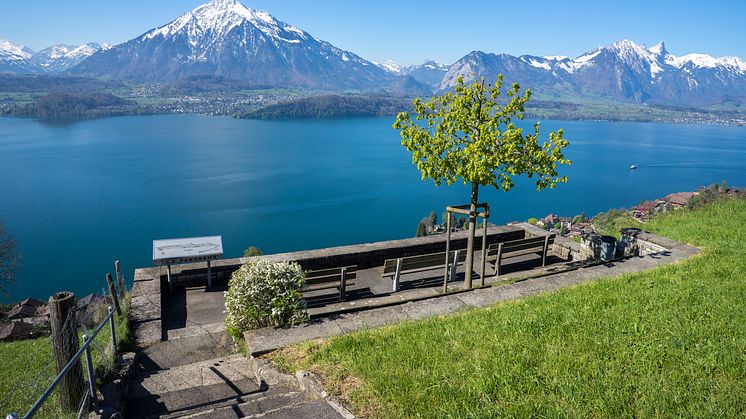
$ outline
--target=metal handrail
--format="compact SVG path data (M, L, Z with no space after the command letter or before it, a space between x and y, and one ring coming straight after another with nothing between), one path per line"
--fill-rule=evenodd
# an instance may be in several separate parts
M23 419L31 418L37 412L52 393L61 380L78 361L85 352L87 356L87 366L89 373L89 391L95 392L94 374L92 368L92 363L89 349L90 345L108 321L112 321L112 332L114 328L114 321L113 319L114 311L111 305L108 309L109 313L89 337L84 334L83 345L65 366L43 394L23 417ZM116 341L113 341L114 356L116 356ZM112 333L112 340L115 339L114 333ZM91 394L93 400L96 394Z

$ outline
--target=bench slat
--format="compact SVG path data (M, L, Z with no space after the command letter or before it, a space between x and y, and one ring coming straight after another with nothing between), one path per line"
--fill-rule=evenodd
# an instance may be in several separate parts
M302 290L306 292L315 291L329 289L338 289L340 286L339 282L335 283L325 283L308 286L308 285ZM347 281L346 286L356 285L354 281Z
M401 274L419 272L426 270L436 269L444 266L445 260L445 252L439 253L401 258L402 262L402 267ZM397 266L397 259L388 259L384 265L384 276L390 276L395 274ZM460 251L459 256L458 263L463 263L466 258L466 251ZM452 251L449 260L449 264L453 263L453 254Z
M554 242L555 238L554 233L547 236L540 236L500 243L492 244L488 249L486 261L495 263L495 274L500 276L500 267L504 264L510 264L509 259L528 254L539 254L541 257L542 266L546 265L547 254Z
M314 291L328 289L338 289L339 293L340 301L344 301L347 286L354 285L354 280L356 277L357 266L333 268L306 272L306 283L303 289L304 292ZM343 269L345 273L343 281L342 274Z

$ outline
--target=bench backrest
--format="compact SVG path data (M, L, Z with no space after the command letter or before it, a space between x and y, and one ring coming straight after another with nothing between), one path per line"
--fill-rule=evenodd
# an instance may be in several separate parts
M402 273L407 271L420 270L428 268L432 268L443 267L445 262L445 252L435 253L401 258L402 262ZM397 264L397 259L389 259L385 261L384 268L384 274L392 274L396 272ZM466 250L461 250L459 254L457 263L463 263L466 259ZM454 250L449 253L449 259L448 263L452 264L454 260Z
M348 281L355 279L356 277L357 266L347 266L349 267L344 267L325 269L313 271L308 271L306 274L306 286L308 286L326 283L335 282L339 283L341 280L342 271L344 268L345 274L345 279Z
M547 246L552 246L556 235L552 234L548 236L541 236L500 243L496 243L489 246L487 254L488 257L497 255L499 249L502 247L502 254L517 252L525 253L542 252L544 251L545 239Z

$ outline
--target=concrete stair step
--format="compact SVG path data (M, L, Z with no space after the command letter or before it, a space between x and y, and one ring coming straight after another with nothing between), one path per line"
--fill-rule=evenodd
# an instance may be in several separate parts
M234 355L226 357L218 358L175 367L163 370L142 372L131 381L128 397L133 398L144 397L153 394L161 394L212 385L226 385L231 382L247 380L255 382L255 377L251 368L250 361L242 355ZM255 384L251 391L258 389L258 385Z
M138 354L137 361L141 371L153 371L169 369L175 367L228 356L235 352L235 347L233 341L225 331L214 331L210 333L189 333L180 338L165 340L143 350Z
M157 418L169 415L178 415L210 409L216 405L229 405L246 402L252 397L263 394L266 390L257 388L255 381L241 380L226 384L211 385L159 394L155 394L145 397L127 399L127 416L133 418Z
M216 404L226 404L247 402L248 398L243 396L252 396L266 393L267 388L260 388L252 371L250 361L242 355L233 355L228 357L209 360L187 365L181 365L170 369L158 371L148 371L141 373L130 381L127 397L128 417L157 417L170 412L193 411Z
M281 390L280 391L276 390L268 390L265 394L248 397L244 400L237 401L229 404L216 404L196 410L163 416L161 417L165 418L199 419L204 418L226 418L251 417L261 415L265 415L269 412L273 412L308 402L303 393L297 391Z
M302 419L306 418L319 419L335 419L344 418L340 414L323 399L317 400L304 400L276 407L274 405L249 402L221 408L213 411L206 411L194 416L189 416L190 419L195 418L203 419L208 418L224 419L241 418L284 419Z
M198 324L188 325L186 327L168 330L165 330L168 340L172 340L199 336L207 334L212 335L217 335L226 331L226 327L224 322L215 323L196 325Z

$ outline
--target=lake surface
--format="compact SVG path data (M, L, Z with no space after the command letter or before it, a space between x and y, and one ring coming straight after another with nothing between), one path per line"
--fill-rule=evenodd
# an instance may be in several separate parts
M51 293L65 289L81 295L101 290L116 258L121 260L128 280L136 267L151 266L152 239L222 234L226 257L238 257L250 244L272 253L412 237L419 221L434 209L439 217L446 205L468 203L469 189L461 185L435 187L431 181L422 182L389 118L268 122L192 115L167 115L112 118L66 124L51 124L31 119L0 118L0 217L19 241L25 262L10 300L31 296L46 299ZM566 153L574 165L564 170L570 182L540 193L526 180L508 193L482 189L479 199L490 202L494 223L501 223L554 213L571 216L583 211L591 215L615 207L630 207L644 200L727 180L729 184L746 186L746 127L637 123L543 121L542 134L563 127L571 144ZM632 163L640 169L629 171Z

